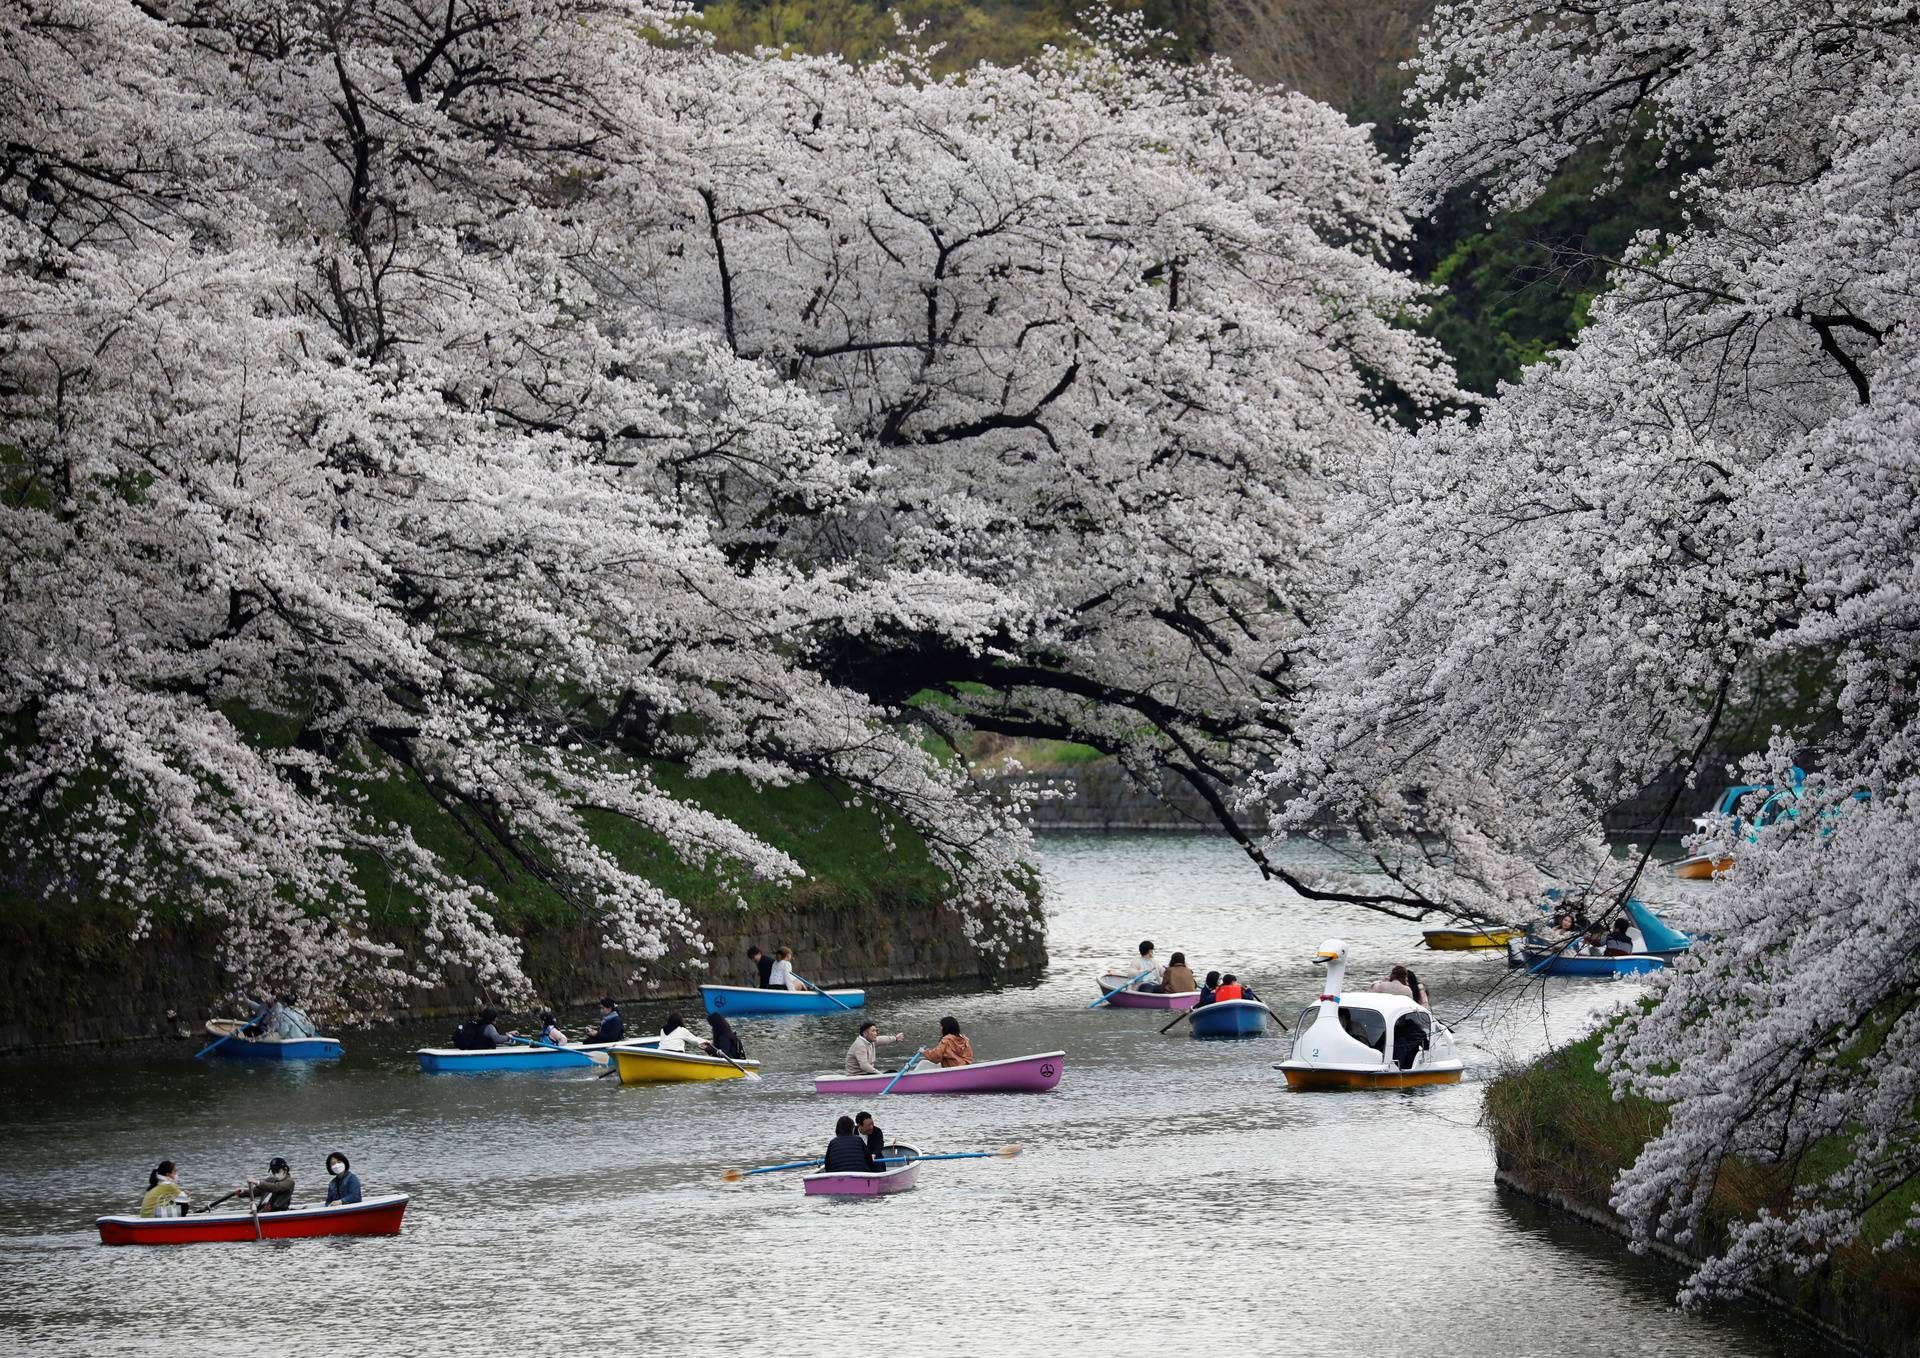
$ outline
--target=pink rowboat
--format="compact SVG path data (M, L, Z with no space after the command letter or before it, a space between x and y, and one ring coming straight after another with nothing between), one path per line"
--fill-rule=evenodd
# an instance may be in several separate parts
M1193 1008L1200 994L1199 990L1178 992L1144 992L1128 988L1115 993L1107 1002L1108 1007L1171 1010L1183 1010ZM1116 974L1100 977L1099 992L1103 994L1125 985L1130 980L1129 976Z
M809 1196L877 1196L907 1191L915 1187L919 1165L917 1148L889 1143L885 1152L888 1157L902 1156L915 1157L902 1164L890 1165L878 1172L813 1173L803 1177L804 1193Z
M396 1194L367 1198L358 1204L300 1207L279 1211L196 1214L167 1218L126 1215L97 1218L96 1223L103 1245L148 1245L269 1240L331 1236L399 1235L409 1195Z
M917 1066L892 1085L892 1093L1018 1093L1043 1092L1057 1086L1064 1070L1064 1051L1055 1051L949 1068ZM815 1078L815 1093L845 1095L879 1095L895 1077L885 1073L875 1076L824 1075Z

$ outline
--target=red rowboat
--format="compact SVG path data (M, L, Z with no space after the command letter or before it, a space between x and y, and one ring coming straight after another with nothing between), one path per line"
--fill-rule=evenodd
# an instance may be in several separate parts
M277 1212L237 1212L150 1218L133 1215L105 1216L96 1221L103 1245L143 1245L246 1241L334 1236L398 1235L410 1195L396 1194L368 1198L357 1204L303 1207Z

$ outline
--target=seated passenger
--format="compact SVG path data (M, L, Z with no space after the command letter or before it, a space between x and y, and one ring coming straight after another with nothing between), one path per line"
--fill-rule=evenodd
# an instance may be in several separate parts
M1588 953L1598 955L1604 951L1606 940L1606 935L1601 926L1597 923L1588 927L1582 938L1582 945Z
M1221 977L1219 971L1209 971L1201 987L1195 1007L1203 1007L1214 1002Z
M1634 953L1635 949L1628 930L1627 920L1623 917L1616 919L1611 932L1604 943L1604 950L1609 955L1626 955Z
M829 1142L824 1159L824 1171L831 1173L860 1173L871 1172L876 1168L869 1153L866 1140L856 1133L854 1119L843 1115L837 1120L835 1136Z
M685 1027L681 1017L677 1012L669 1012L662 1027L660 1039L656 1045L658 1050L669 1052L684 1052L688 1050L688 1044L704 1045L699 1037Z
M1183 993L1197 990L1194 974L1187 964L1184 953L1174 952L1162 979L1163 990L1168 993Z
M878 1163L885 1156L885 1137L870 1113L863 1111L855 1114L855 1130L864 1140L870 1161L875 1169L884 1169L887 1167Z
M775 963L773 958L767 955L757 945L749 946L747 955L755 970L756 984L758 988L771 988L770 976Z
M1403 965L1394 965L1387 976L1367 987L1369 992L1399 996L1410 999L1414 998L1414 993L1408 982L1408 971Z
M190 1209L189 1194L179 1182L175 1162L163 1159L150 1174L149 1187L141 1201L139 1215L144 1218L167 1218L185 1215Z
M325 1205L346 1205L360 1203L363 1199L362 1188L357 1176L351 1172L349 1159L344 1153L336 1152L328 1156L327 1171L330 1177L325 1200Z
M1397 1022L1394 1029L1393 1060L1395 1066L1401 1070L1412 1069L1420 1051L1429 1049L1430 1044L1426 1028L1414 1014L1408 1013Z
M260 1204L259 1210L266 1212L286 1211L291 1207L295 1181L285 1158L275 1156L270 1162L268 1175L263 1179L248 1178L237 1192Z
M942 1036L937 1043L927 1048L922 1057L922 1063L950 1068L972 1064L974 1059L970 1042L961 1032L956 1019L951 1016L943 1016L940 1021Z
M537 1042L552 1046L565 1046L568 1041L563 1031L558 1028L555 1017L551 1011L542 1011L535 1039Z
M845 1071L846 1075L876 1075L885 1073L876 1066L878 1045L896 1043L904 1040L904 1034L885 1035L879 1034L877 1024L869 1019L862 1022L856 1035L846 1054Z
M1229 973L1223 977L1213 996L1213 1003L1245 998L1244 990L1234 974Z
M598 1029L590 1041L594 1044L616 1043L624 1040L624 1021L618 1010L615 1000L611 997L603 997L600 1003L602 1012Z
M808 988L794 977L792 964L793 952L790 947L782 946L776 950L776 958L768 973L767 988L792 991L803 991Z

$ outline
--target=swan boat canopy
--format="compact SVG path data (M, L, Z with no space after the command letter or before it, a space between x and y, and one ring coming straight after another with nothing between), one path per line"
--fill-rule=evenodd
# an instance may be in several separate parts
M1290 1088L1297 1090L1407 1087L1459 1082L1464 1068L1450 1031L1412 998L1368 991L1344 992L1346 948L1341 939L1323 941L1314 961L1329 967L1324 992L1300 1013L1289 1058L1275 1067L1285 1073Z

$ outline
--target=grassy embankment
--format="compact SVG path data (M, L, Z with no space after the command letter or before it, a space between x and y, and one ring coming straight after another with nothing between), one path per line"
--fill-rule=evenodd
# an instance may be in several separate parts
M596 841L628 867L686 904L716 947L742 932L750 919L799 943L806 938L863 941L930 912L952 893L922 840L897 818L837 786L818 782L757 788L739 776L693 779L681 768L660 765L652 771L658 785L738 824L789 854L807 874L792 883L758 879L728 863L681 855L658 836L610 814L592 821ZM115 1012L102 1030L150 1031L133 1015L192 1012L217 1000L220 974L206 959L217 950L216 926L196 919L190 900L157 910L150 939L134 940L128 913L99 900L85 881L57 874L42 863L0 854L0 924L12 941L0 1027L29 1032L71 1014ZM366 785L369 817L399 822L453 874L485 887L495 899L494 918L524 946L529 973L543 994L557 997L616 983L628 963L600 949L597 931L562 895L509 855L469 832L412 777L396 777ZM371 858L360 865L372 936L412 949L418 944L412 898ZM685 953L650 968L656 983L684 975ZM880 949L857 957L849 946L846 967L874 965ZM92 1036L84 1023L71 1030L80 1041Z
M1615 1102L1604 1074L1595 1069L1601 1038L1597 1032L1489 1084L1483 1110L1503 1165L1535 1191L1605 1211L1615 1180L1664 1126L1667 1114L1661 1105L1633 1096ZM1803 1311L1890 1352L1920 1352L1920 1243L1911 1240L1879 1254L1872 1247L1889 1239L1920 1197L1920 1182L1911 1182L1889 1195L1869 1214L1864 1239L1836 1251L1829 1263L1804 1276L1781 1275L1771 1280L1767 1290ZM1843 1142L1831 1137L1816 1144L1797 1166L1728 1161L1717 1179L1708 1215L1705 1246L1715 1250L1725 1242L1728 1225L1765 1209L1780 1210L1797 1184L1820 1180L1844 1164L1849 1151Z

